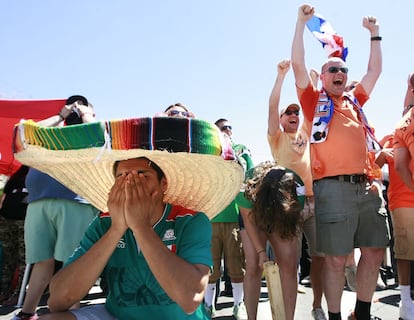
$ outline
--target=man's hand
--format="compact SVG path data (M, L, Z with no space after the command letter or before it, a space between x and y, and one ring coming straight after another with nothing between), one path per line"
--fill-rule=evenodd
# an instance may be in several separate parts
M363 19L363 27L364 27L370 31L372 37L373 36L378 36L379 34L379 24L378 26L376 17L372 16L365 16Z
M127 226L134 231L143 226L152 227L151 222L152 213L155 212L155 198L159 191L150 192L148 189L145 176L141 173L137 173L136 171L132 171L126 176L125 193L125 198L124 213Z
M126 231L128 227L124 215L124 206L126 201L125 190L125 186L127 178L126 174L122 174L121 176L117 177L113 186L110 191L108 198L108 209L111 216L112 222L112 227L121 229Z
M74 104L77 109L78 109L79 113L79 114L82 118L85 114L88 114L94 116L94 112L92 107L81 104L79 104L75 102Z
M383 153L384 156L387 163L391 163L389 162L393 161L394 155L393 148L384 148L379 152Z
M260 252L259 255L258 264L261 270L262 269L263 271L263 266L265 262L269 261L269 257L267 256L266 252Z
M285 76L289 70L290 68L290 60L288 59L286 59L279 62L277 68L278 66L278 71L279 75Z
M66 119L71 113L74 105L72 104L70 105L66 105L60 110L59 115L64 119Z
M298 16L298 21L301 21L306 23L308 21L314 16L315 11L314 7L313 7L308 4L304 4L299 7Z

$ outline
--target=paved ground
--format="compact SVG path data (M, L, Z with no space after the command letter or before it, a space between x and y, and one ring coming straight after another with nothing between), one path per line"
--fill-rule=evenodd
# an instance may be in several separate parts
M395 285L385 288L378 286L374 296L372 307L372 314L384 320L398 320L398 304L400 300L398 288ZM311 288L308 286L302 286L305 290L305 294L298 293L295 315L295 320L304 320L311 319L312 299L313 297ZM273 320L271 315L270 306L268 300L266 284L263 281L261 296L259 303L258 320ZM232 298L224 297L219 297L217 308L218 311L216 319L233 319L232 314ZM346 289L344 291L341 310L343 319L345 320L354 307L356 294ZM327 311L326 302L325 300L323 303L323 309Z
M386 288L378 286L374 298L372 309L372 314L384 320L398 320L398 313L399 291L394 284ZM310 287L303 286L306 293L302 294L298 293L295 320L301 320L312 319L310 315L312 303L312 292ZM232 297L219 296L216 308L217 310L217 316L213 319L224 320L233 319L232 312ZM263 281L262 286L261 297L259 303L258 320L272 320L268 298L266 285ZM344 320L353 308L355 300L355 293L345 290L343 296L341 312ZM98 287L94 287L86 298L82 301L82 305L93 303L102 303L104 299ZM19 311L20 308L0 306L0 319L11 319L14 312ZM44 296L38 311L40 313L47 312L45 301L47 296ZM326 311L326 303L324 302L323 306Z

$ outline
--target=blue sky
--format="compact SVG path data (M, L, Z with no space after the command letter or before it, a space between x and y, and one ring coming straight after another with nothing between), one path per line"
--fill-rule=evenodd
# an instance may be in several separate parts
M208 0L143 1L135 0L41 0L13 1L2 0L0 4L0 33L1 45L0 78L0 98L39 99L65 98L73 94L83 94L94 104L98 120L151 116L174 102L183 102L200 118L212 122L221 117L228 118L233 125L234 141L245 144L251 149L254 162L271 159L266 137L268 98L275 78L277 61L289 57L298 8L304 2L292 0ZM378 19L383 40L383 72L365 109L369 119L375 126L378 138L392 131L400 117L408 73L414 72L412 15L414 2L408 0L394 8L396 2L387 0L352 0L342 3L325 0L310 2L344 39L349 51L347 62L350 68L349 79L360 79L366 70L369 50L369 32L361 26L363 15L375 15ZM306 30L305 41L307 66L319 69L326 57L319 43ZM282 96L282 105L297 101L292 71L285 80Z

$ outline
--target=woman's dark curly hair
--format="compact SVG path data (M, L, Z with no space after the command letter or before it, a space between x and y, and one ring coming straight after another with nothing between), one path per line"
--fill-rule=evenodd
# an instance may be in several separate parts
M254 173L252 178L246 181L245 192L245 197L253 202L253 207L250 214L253 215L254 220L258 228L266 233L277 232L282 239L290 239L297 236L300 223L301 223L301 208L297 195L294 174L283 167L277 165L273 162L268 161L260 164L254 168Z

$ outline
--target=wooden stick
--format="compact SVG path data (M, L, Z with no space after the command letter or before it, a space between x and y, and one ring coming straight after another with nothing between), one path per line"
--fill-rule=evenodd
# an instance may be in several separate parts
M279 267L274 261L268 261L263 264L264 269L265 277L267 285L270 302L272 317L273 320L286 320L285 308L280 277Z

